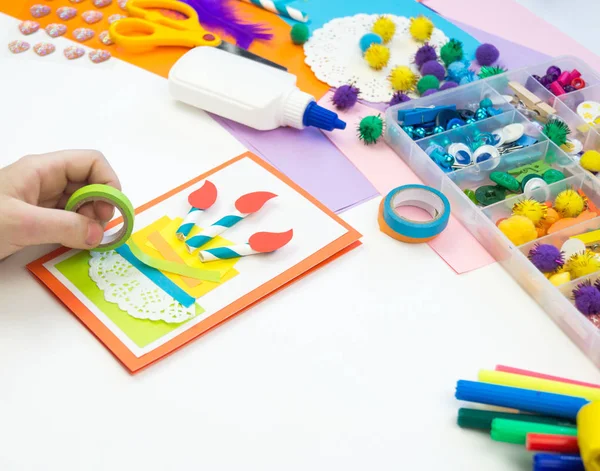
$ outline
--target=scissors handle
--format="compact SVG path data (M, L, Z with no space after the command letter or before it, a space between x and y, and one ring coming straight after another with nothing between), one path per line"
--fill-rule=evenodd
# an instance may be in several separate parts
M219 46L222 41L219 37L202 29L190 30L184 30L176 29L146 20L139 18L126 18L113 23L109 29L109 33L112 40L118 45L131 52L138 53L148 52L157 47L162 46L180 46L192 48L199 46Z

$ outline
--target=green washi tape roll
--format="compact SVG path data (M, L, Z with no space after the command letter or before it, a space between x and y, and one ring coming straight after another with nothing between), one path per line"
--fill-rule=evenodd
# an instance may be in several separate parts
M123 223L121 227L117 232L109 234L105 234L101 244L92 251L102 252L114 250L127 242L133 232L135 213L133 206L128 198L119 190L107 185L99 184L93 184L81 188L74 193L69 199L66 205L65 210L76 212L79 208L88 203L98 201L102 201L115 206L121 214L123 218Z

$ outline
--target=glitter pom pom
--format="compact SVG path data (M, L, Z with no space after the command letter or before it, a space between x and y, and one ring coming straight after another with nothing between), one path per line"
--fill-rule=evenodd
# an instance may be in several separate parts
M118 14L113 14L115 15L111 15L108 19L108 23L111 24L122 19L127 18L127 16L126 15Z
M457 61L450 64L447 69L447 74L449 79L453 81L458 83L462 77L463 77L469 72L467 63L461 61Z
M30 7L30 11L31 15L35 18L41 18L46 16L50 14L51 12L51 8L46 5L36 4Z
M93 3L95 7L99 8L103 8L108 6L112 4L112 0L93 0Z
M370 67L376 70L380 70L387 65L390 58L390 50L385 46L373 43L367 50L364 55L365 60L366 60Z
M372 32L380 36L384 43L388 43L394 35L396 30L396 25L392 19L386 16L380 16L375 22L372 28Z
M104 16L102 12L95 10L91 10L85 12L81 15L83 20L87 23L90 24L94 24L100 22L103 18Z
M579 311L586 315L592 315L600 313L600 291L595 286L591 286L591 281L587 280L579 283L572 293L575 304Z
M109 46L114 44L114 43L111 38L110 35L109 31L104 31L99 34L99 39L104 45Z
M24 41L20 40L14 40L16 41L12 41L8 44L8 48L13 54L17 54L25 52L29 50L30 48L30 44Z
M460 85L464 85L479 80L479 78L473 71L469 70L467 70L464 76L460 79L459 84Z
M536 225L546 216L547 212L547 206L535 200L531 199L526 199L519 202L514 205L512 211L512 215L517 215L524 216L530 219Z
M361 120L357 130L358 131L359 139L363 141L367 145L376 143L381 136L383 132L383 122L380 116L368 116Z
M55 47L53 44L49 43L42 43L44 42L34 45L33 49L37 55L42 56L46 56L53 53L55 51Z
M450 39L450 41L443 46L440 51L440 56L446 67L455 62L462 60L464 56L463 45L461 41L454 39Z
M53 23L46 26L45 30L48 35L53 38L55 38L59 37L63 35L67 32L67 26L63 24L57 23Z
M333 103L337 109L344 110L348 109L352 107L356 104L360 90L356 87L352 85L342 85L336 89L332 98Z
M415 40L422 42L429 41L433 32L434 26L431 20L423 15L415 18L411 18L409 27L410 33Z
M32 34L36 32L40 29L40 25L38 22L34 21L27 20L20 23L19 28L20 32L24 35L28 35Z
M74 60L79 58L85 55L85 49L79 46L69 46L65 48L63 52L65 57L69 60Z
M573 280L593 273L600 270L600 262L595 253L588 249L586 251L582 253L577 253L571 256L566 262L564 266L565 271L570 272Z
M437 54L435 48L426 43L417 50L414 61L419 69L423 66L422 65L429 61L433 60L437 60Z
M542 132L553 142L559 147L563 145L567 142L567 137L570 132L568 125L561 120L556 118L551 120L543 127Z
M554 208L562 218L574 218L580 215L586 208L586 202L580 194L570 188L561 192L555 197Z
M111 58L111 54L107 51L98 49L100 50L95 50L90 52L89 55L90 59L93 63L98 64L106 61L110 59Z
M57 10L57 16L64 21L67 21L73 18L77 15L77 9L76 9L72 7L62 7Z
M507 70L502 67L482 66L478 74L478 77L482 79L490 77L501 74L507 72L505 71Z
M393 106L402 103L412 100L409 96L404 93L400 92L395 92L391 99L389 103L389 106Z
M94 37L95 34L93 30L88 28L78 28L73 31L73 36L77 41L84 42Z
M408 66L402 65L393 68L388 78L393 90L398 91L411 91L415 88L417 81L417 77L415 74Z
M544 273L550 273L555 271L564 265L564 255L559 249L552 245L548 244L536 244L529 252L528 257L533 264L539 270Z

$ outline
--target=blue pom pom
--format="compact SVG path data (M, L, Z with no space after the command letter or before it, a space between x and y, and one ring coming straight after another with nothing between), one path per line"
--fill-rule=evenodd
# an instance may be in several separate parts
M457 61L452 63L448 66L447 71L448 78L452 81L456 82L460 82L460 79L466 75L468 71L468 64L461 61Z
M463 85L479 80L479 77L472 71L468 70L466 74L460 79L459 85Z
M382 44L383 43L383 39L378 35L374 33L368 33L361 37L359 44L361 49L363 53L374 43L378 44Z

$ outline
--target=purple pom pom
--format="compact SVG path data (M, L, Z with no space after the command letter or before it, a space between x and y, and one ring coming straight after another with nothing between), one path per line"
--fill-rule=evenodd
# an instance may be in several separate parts
M342 85L335 91L333 96L332 101L337 108L341 110L349 109L355 105L358 99L358 95L360 90L352 85Z
M562 72L560 68L556 66L551 66L547 69L546 74L549 75L556 76L556 77L560 76Z
M434 60L432 60L423 64L421 68L421 74L424 76L428 75L432 75L436 77L440 81L444 79L446 73L445 69L443 65Z
M458 83L451 81L447 81L440 87L440 91L441 91L458 87Z
M478 63L482 66L489 66L496 62L499 58L500 54L498 50L493 44L486 43L479 46L476 51L476 58Z
M415 57L415 63L419 69L428 61L437 60L437 54L435 48L426 43L426 44L420 47L417 51Z
M406 102L411 100L411 98L407 95L401 92L395 92L393 96L389 103L389 106L393 106L402 103Z
M564 256L560 250L554 246L549 244L536 244L530 251L528 256L530 260L541 272L546 273L553 272L564 264Z
M577 285L577 286L573 291L573 297L575 304L579 311L586 315L591 315L600 313L600 291L595 286L591 286L591 281L587 280Z
M426 91L421 95L421 97L425 97L433 94L438 92L438 90L436 89L430 89Z

